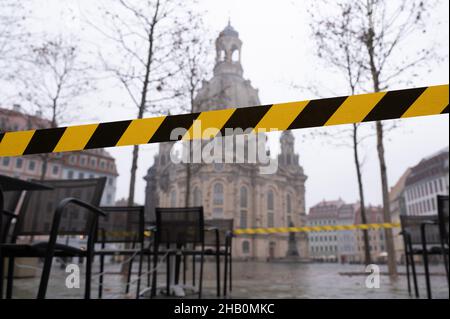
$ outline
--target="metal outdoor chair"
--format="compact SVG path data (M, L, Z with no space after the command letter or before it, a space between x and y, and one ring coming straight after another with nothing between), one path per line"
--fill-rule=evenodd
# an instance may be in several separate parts
M440 234L441 248L444 253L444 262L447 280L449 290L450 289L449 272L449 196L438 195L437 198L438 216L439 230Z
M106 217L99 219L95 242L101 245L101 249L96 249L94 254L100 256L100 269L98 298L102 298L103 291L104 263L105 256L125 256L130 259L128 263L127 285L125 293L129 292L134 257L139 254L139 262L136 297L137 299L139 296L142 270L142 261L144 249L144 206L138 206L126 207L113 206L109 207L101 207L100 209L106 213ZM121 245L122 247L118 248L110 247L113 245Z
M176 256L178 260L187 255L200 255L200 274L198 295L200 299L202 295L204 251L204 222L203 207L186 207L182 208L155 208L156 224L153 235L153 271L151 293L151 297L156 296L157 274L158 255L162 255L166 256L166 262L167 272L166 276L167 294L170 295L171 273L170 262L171 256ZM175 282L178 278L178 268L175 271ZM200 245L200 251L193 248ZM176 262L175 266L179 266L179 262ZM160 248L163 244L166 248Z
M19 202L22 192L20 191L12 191L4 192L0 190L0 245L8 242L10 233L11 223L16 219L16 215L14 213ZM3 297L3 287L4 265L2 255L1 246L0 248L0 299L4 298Z
M11 243L2 245L3 257L8 257L7 299L12 297L14 269L14 259L18 257L26 257L45 258L37 297L40 299L45 298L52 264L54 257L68 258L73 257L79 257L86 258L86 277L84 298L90 298L91 272L94 249L94 238L98 217L105 214L98 208L106 181L105 177L94 179L66 180L51 180L40 183L50 186L52 190L26 192L15 224ZM82 236L87 239L86 248L62 244L59 240L60 236L66 236L66 241L72 236ZM32 243L18 243L18 239L25 237L32 238ZM48 241L38 242L33 240L42 236L47 237Z
M0 243L8 243L8 237L10 234L12 221L16 219L17 216L15 214L17 206L18 207L21 196L23 192L21 191L10 191L2 193L2 198L0 201L0 207L1 212L0 217Z
M220 257L224 256L224 280L223 293L225 297L227 294L227 286L231 292L232 286L232 247L233 219L212 219L210 220L205 220L205 255L215 256L216 260L217 284L217 296L220 297ZM227 284L229 278L229 284Z
M414 286L415 296L419 298L416 269L414 257L417 255L422 256L424 267L428 298L431 298L430 273L429 274L428 255L440 255L444 256L445 252L442 250L438 224L438 215L426 215L424 216L400 216L402 230L401 234L403 235L407 273L408 290L411 294L410 273L409 267L411 267Z

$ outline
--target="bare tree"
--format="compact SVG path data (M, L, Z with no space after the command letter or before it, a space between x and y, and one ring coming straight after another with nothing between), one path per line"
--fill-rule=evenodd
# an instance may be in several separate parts
M103 15L103 22L101 26L89 21L89 24L114 44L114 51L109 53L101 52L101 59L105 68L123 87L137 111L137 118L143 118L145 113L158 114L165 114L169 111L168 102L181 95L174 82L174 76L180 71L180 67L175 61L182 45L179 41L184 38L179 35L191 31L194 15L185 2L180 0L117 0L99 8ZM139 154L139 145L134 145L133 149L129 188L128 205L134 205L136 176ZM173 107L170 112L174 112Z
M181 81L178 88L181 100L180 105L187 106L182 110L191 113L195 112L195 102L196 94L201 85L202 81L208 76L208 55L211 42L205 35L205 29L201 19L191 19L192 31L188 33L183 33L179 35L180 54L178 58L180 71L179 77ZM191 172L192 168L189 160L186 164L186 176L185 205L187 208L190 204L191 190ZM188 140L187 151L191 157L192 147L192 140Z
M417 69L425 66L427 61L437 58L432 47L406 48L407 40L421 32L426 32L426 26L423 19L436 2L432 1L425 3L420 0L401 0L396 2L383 0L366 0L346 1L342 0L337 2L327 2L329 12L334 12L330 16L322 16L321 23L326 26L338 29L344 26L344 31L350 35L352 43L351 52L360 52L364 53L352 56L353 62L363 69L359 85L362 90L378 92L389 88L395 83L411 83L411 79L418 75ZM387 171L383 139L385 134L381 120L376 122L377 148L380 166L380 173L382 189L384 222L391 222ZM385 235L388 254L388 263L389 273L393 276L397 275L395 251L392 233L392 229L385 229ZM348 23L344 25L346 18ZM337 47L341 43L336 43Z
M57 123L67 119L73 109L77 109L78 105L76 103L77 99L94 88L91 78L89 78L89 66L82 61L81 55L78 44L75 40L64 40L61 36L48 40L44 40L41 44L29 46L29 49L18 62L18 69L15 78L19 83L20 90L17 95L26 106L28 110L38 112L45 118L49 119L50 127L57 127ZM42 154L42 164L41 179L44 180L47 170L48 162L50 158L48 154Z
M345 77L348 83L350 92L353 96L357 91L358 87L363 71L363 67L359 64L362 44L359 48L354 44L352 30L347 27L352 24L352 15L348 14L350 9L348 4L338 4L341 15L341 19L331 22L323 23L322 18L315 15L314 13L318 6L314 6L309 12L313 19L310 25L317 47L318 56L329 64L338 69ZM361 165L359 151L359 146L362 141L358 136L358 130L359 124L354 123L350 132L344 128L341 131L345 137L350 137L352 145L354 161L357 178L359 196L361 220L363 224L367 224L367 219L365 205L364 190L362 178ZM364 261L366 265L371 264L371 257L368 230L363 230L364 252ZM333 134L333 138L337 137Z
M12 53L16 51L24 38L27 34L24 27L24 22L27 15L27 11L24 6L23 2L8 0L1 0L0 3L0 61L4 62L12 57ZM4 75L4 69L1 74ZM2 68L6 66L2 64Z

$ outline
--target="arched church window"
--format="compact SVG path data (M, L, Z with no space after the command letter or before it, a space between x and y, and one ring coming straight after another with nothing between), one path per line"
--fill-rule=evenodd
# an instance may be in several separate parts
M272 190L269 190L267 194L267 226L270 227L274 227L274 194Z
M233 62L238 62L239 60L239 51L236 49L235 48L232 52L231 58Z
M196 206L202 206L202 193L199 187L196 186L194 189L193 194L193 205Z
M213 218L221 218L223 215L224 192L224 189L223 184L219 183L215 183L213 187Z
M288 194L286 196L286 220L287 226L291 226L290 225L292 221L292 205L291 196L292 195Z
M249 241L246 240L242 242L242 251L244 254L248 254L250 251L250 245Z
M222 49L222 50L219 51L219 61L223 61L221 62L225 61L226 56L225 52L226 51Z
M248 226L248 194L247 187L243 186L242 186L240 190L240 227L243 228L247 228Z
M172 207L176 207L177 205L177 194L176 190L172 190L170 193L170 206Z
M241 208L247 208L248 206L248 194L247 187L243 186L242 186L240 190L240 204Z

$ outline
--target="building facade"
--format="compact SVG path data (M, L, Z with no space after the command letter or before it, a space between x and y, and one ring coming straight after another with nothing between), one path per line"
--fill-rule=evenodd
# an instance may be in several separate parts
M357 235L355 231L349 230L342 230L337 232L338 246L338 258L339 262L344 263L353 263L359 261L358 254ZM339 207L337 214L338 222L341 225L353 225L355 222L355 214L359 204L344 204Z
M309 241L309 248L310 258L314 260L328 261L332 261L334 262L338 260L338 231L323 231L315 232L313 231L308 233ZM333 201L323 201L311 207L307 219L307 226L334 226L339 224L338 215L339 209L345 204L341 199Z
M437 195L449 195L449 148L448 147L428 157L421 160L416 166L412 167L409 175L405 182L404 196L405 210L407 215L430 215L437 214Z
M106 151L103 149L94 149L92 150L86 150L82 152L71 152L63 155L62 174L62 179L78 179L91 178L106 177L107 179L100 204L103 206L115 206L116 186L118 174L115 163L115 159Z
M312 260L345 263L360 263L364 262L364 247L363 232L360 230L333 230L331 231L322 231L316 232L312 231L308 233L309 239L309 246L310 256ZM361 212L359 203L353 204L349 204L339 199L340 200L323 201L311 207L307 216L308 222L308 226L325 226L348 225L361 224ZM373 261L383 262L386 258L384 229L370 229L368 231L371 256ZM383 213L381 207L367 206L366 211L367 223L383 223Z
M41 179L43 166L43 157L39 155L27 155L29 156L15 157L0 157L0 174L25 179ZM26 130L38 128L50 127L50 121L42 118L38 114L34 115L29 115L25 114L19 105L14 105L12 109L0 108L0 132L9 131ZM59 179L62 175L62 154L51 154L46 158L47 164L45 179Z
M38 180L42 178L43 165L44 161L47 161L46 173L44 179L76 179L100 177L107 176L107 181L103 195L101 205L114 205L115 201L116 185L116 180L118 175L114 158L109 153L102 149L88 150L81 152L56 153L43 156L39 155L30 155L18 157L4 157L0 158L0 174L11 176L27 180L33 179ZM0 131L10 131L25 130L50 127L50 121L42 118L40 114L32 115L26 114L17 104L11 109L0 108Z
M369 247L371 256L371 260L375 262L386 262L387 256L386 246L385 241L385 230L380 228L380 229L368 229L369 243ZM381 206L368 206L365 210L367 221L367 223L383 223L384 219L383 210ZM363 232L364 231L360 230L355 231L356 235L357 243L357 256L356 260L360 262L364 262L364 251L365 253ZM361 224L361 211L359 206L355 212L355 224Z
M227 163L219 162L190 164L191 169L189 205L204 207L205 219L220 218L233 218L235 228L296 226L305 225L305 189L304 184L307 177L299 163L299 157L294 151L294 137L291 132L283 132L280 139L281 152L278 156L278 170L273 174L265 175L260 173L261 163ZM229 24L220 34L216 41L216 59L213 76L209 81L204 81L195 99L195 112L232 107L242 107L260 104L257 89L253 88L249 80L243 79L243 69L241 63L241 49L242 43L237 32ZM180 163L176 164L170 160L171 143L162 143L146 176L146 212L151 219L155 206L166 207L186 206L186 164ZM233 255L242 259L272 259L285 257L288 246L288 234L256 234L239 236L233 240ZM298 250L302 258L308 258L307 236L300 234L297 238Z

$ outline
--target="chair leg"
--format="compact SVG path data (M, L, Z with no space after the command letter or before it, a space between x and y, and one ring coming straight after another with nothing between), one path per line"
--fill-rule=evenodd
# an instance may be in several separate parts
M150 287L151 281L151 272L150 274L151 266L151 255L149 250L147 257L147 287Z
M167 296L170 296L170 256L171 258L170 253L167 255L166 262L166 292Z
M220 257L219 250L216 250L216 275L217 293L217 297L220 297Z
M153 298L156 294L157 276L157 271L158 253L158 245L155 244L154 246L153 261L152 279L151 294L151 298Z
M8 260L8 267L7 278L6 295L6 299L12 299L13 288L14 270L14 264L15 258L13 257L9 257Z
M91 293L91 289L92 269L92 263L93 255L90 253L89 252L86 258L86 266L85 285L85 299L90 299Z
M428 257L428 253L425 249L423 252L423 258L425 274L426 285L427 293L427 298L430 299L432 298L431 291L430 277L429 268Z
M223 292L225 298L227 295L227 279L228 269L228 249L226 248L224 256L224 281Z
M446 251L444 243L442 237L441 239L441 245L442 255L444 262L445 271L447 279L448 287L450 290L449 270L449 267L448 252Z
M229 290L231 293L232 289L232 258L231 247L230 245L229 260Z
M100 273L99 280L98 295L98 299L102 299L103 289L103 281L104 263L104 254L100 255Z
M175 268L174 281L177 286L179 283L179 275L181 260L181 256L179 251L178 250L175 256Z
M130 290L130 285L132 270L134 258L133 258L129 261L127 277L127 281L125 293L128 294Z
M53 255L47 254L44 261L44 265L43 269L39 286L38 295L37 299L45 299L51 268L53 259Z
M140 257L139 261L138 276L137 284L136 299L139 299L140 295L139 297L141 282L142 271L143 259L143 248L141 247Z
M193 285L195 288L196 280L196 255L194 254L192 254L192 279ZM195 247L195 245L193 248L194 251Z
M201 256L200 263L200 270L199 287L199 299L203 298L202 297L202 291L203 277L203 273L204 255L204 246L202 246Z
M411 284L410 280L409 263L409 259L407 255L407 253L405 253L406 272L407 280L407 286L409 295L411 296Z
M410 242L409 245L409 249L410 253L409 254L411 266L412 271L413 279L415 294L416 298L419 298L419 294L418 287L416 270L415 265L414 256L412 252L412 246Z
M427 293L427 298L430 299L432 298L431 291L430 277L429 270L428 255L426 237L426 224L422 224L421 227L421 232L422 252L424 265Z
M183 254L183 285L186 285L186 279L187 267L186 262L187 258L186 254Z

